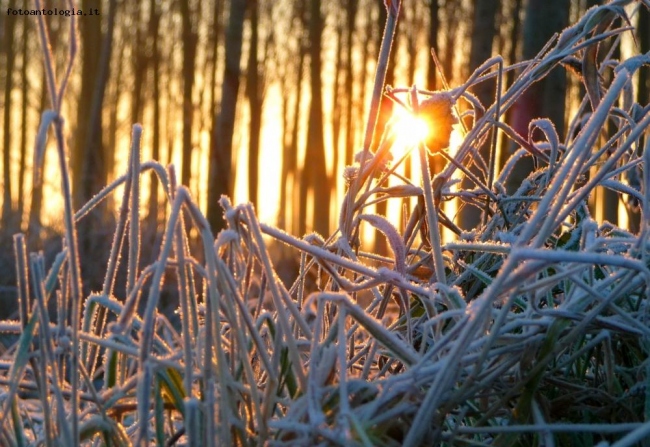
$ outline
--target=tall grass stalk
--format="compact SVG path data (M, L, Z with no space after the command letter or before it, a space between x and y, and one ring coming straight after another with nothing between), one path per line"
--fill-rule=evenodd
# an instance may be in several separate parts
M64 303L64 308L71 309L69 324L72 330L72 343L70 355L70 370L72 387L71 404L72 408L79 408L78 389L79 349L79 327L81 291L81 276L76 232L73 217L72 194L66 156L64 133L64 121L61 115L61 104L77 51L76 30L76 18L71 16L70 25L69 60L66 71L58 93L56 89L56 84L48 34L43 15L38 18L38 23L42 49L44 56L46 78L53 110L57 113L53 121L59 165L59 170L61 174L64 209L65 238L68 250L68 261L70 276L70 303ZM79 431L78 420L74 415L71 419L71 434L68 441L75 445L79 443ZM41 9L41 1L37 0L36 4L38 9ZM71 9L75 6L71 0L68 3ZM65 428L68 422L63 422ZM68 431L64 428L64 434Z

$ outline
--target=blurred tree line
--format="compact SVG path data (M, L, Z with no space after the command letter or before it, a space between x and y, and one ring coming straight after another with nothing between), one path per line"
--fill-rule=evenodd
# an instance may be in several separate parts
M66 122L75 207L79 207L124 170L131 123L141 122L145 130L144 154L166 164L177 160L178 181L190 187L217 232L224 224L218 201L222 194L233 196L237 172L243 175L249 197L235 197L260 205L261 191L278 188L277 224L297 236L313 229L326 236L332 227L344 188L341 172L360 148L376 58L387 15L382 0L142 0L80 0L77 8L97 8L101 15L78 17L79 53L63 109ZM598 1L540 0L403 0L387 76L387 84L418 85L432 90L443 88L443 75L449 85L457 85L485 60L500 53L507 64L535 57L549 38ZM6 14L10 10L35 8L32 0L0 0L0 96L2 161L1 195L3 236L24 230L37 245L43 236L45 215L56 207L44 188L56 189L58 180L49 178L43 186L34 186L31 174L34 140L40 114L48 105L35 18ZM563 138L572 98L568 93L580 84L561 67L534 87L511 111L515 130L526 136L530 119L539 116L550 116ZM110 239L114 203L107 202L81 223L81 255L100 248L98 232ZM70 17L48 16L47 22L59 79L68 56ZM147 185L149 227L155 229L164 219L161 192L153 176ZM281 160L277 184L260 184L261 172L270 168L260 164L262 150ZM649 51L650 33L648 10L640 8L635 19L639 25L636 40L642 53ZM495 95L495 82L485 82L474 92L483 103L491 103ZM647 103L650 74L645 67L639 77L639 103ZM391 112L391 102L383 101L379 130ZM469 228L476 216L464 209L460 223ZM265 127L274 127L277 141L262 138ZM45 0L45 8L64 8L68 2ZM439 71L429 55L432 48L442 63ZM512 71L504 79L505 86L514 80ZM378 213L385 213L385 204L378 204Z

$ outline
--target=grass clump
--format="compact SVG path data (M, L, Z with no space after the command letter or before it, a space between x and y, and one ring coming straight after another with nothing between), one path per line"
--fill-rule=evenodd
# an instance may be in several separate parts
M48 268L40 254L29 254L23 234L14 237L21 321L0 321L0 331L18 336L0 362L0 442L4 445L386 445L637 445L650 434L648 288L650 281L648 239L650 220L648 107L634 103L629 93L632 75L649 56L600 63L596 69L611 72L611 83L585 81L587 94L564 142L543 117L530 124L545 136L539 141L519 136L503 117L525 90L562 61L581 56L602 41L615 41L630 27L609 27L627 2L619 1L595 8L551 42L535 59L505 68L500 57L489 60L461 86L443 93L411 88L393 88L386 93L416 114L450 110L431 104L470 104L461 121L468 126L462 145L454 156L444 151L445 138L416 147L424 179L431 177L428 150L447 160L446 168L418 186L394 173L405 158L387 164L394 135L390 123L376 154L365 148L345 174L349 184L337 231L326 240L314 233L301 239L259 222L251 206L221 202L229 228L215 236L187 189L176 184L174 167L140 161L140 126L134 126L129 170L76 213L72 212L59 103L67 82L57 89L49 53L45 52L53 111L45 111L36 149L41 158L48 127L54 126L65 199L65 244ZM75 224L122 183L125 187L102 291L81 297ZM171 208L155 262L140 269L139 177L150 170L159 178ZM587 202L599 186L630 196L641 207L640 229L636 234L592 218ZM297 281L287 288L279 279L264 236L286 245L301 262ZM372 202L418 198L404 231L366 209ZM481 160L476 148L498 131L520 147L498 173L493 158ZM484 211L482 223L470 233L461 231L440 206L451 198ZM467 91L473 86L510 70L519 70L514 83L485 106ZM175 275L181 318L177 327L157 311L165 275ZM361 226L372 225L388 239L392 258L366 252L359 236ZM523 158L534 158L537 168L510 193L505 185ZM128 271L126 296L113 296L122 243L126 244ZM443 225L460 233L459 241L441 244L440 230ZM457 175L474 184L473 189L453 190ZM400 313L388 324L385 318L389 304L395 302ZM200 242L194 250L187 234L196 228ZM56 302L55 319L49 320L48 302ZM371 141L375 119L371 115L367 141ZM402 184L387 186L390 176L401 178ZM470 160L484 170L469 170ZM41 36L46 48L47 34L42 25Z

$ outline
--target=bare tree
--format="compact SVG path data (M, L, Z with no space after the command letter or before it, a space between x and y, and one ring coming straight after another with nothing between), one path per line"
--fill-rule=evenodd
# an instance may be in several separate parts
M342 51L344 32L344 27L340 16L342 8L336 5L332 12L334 14L335 26L335 48L334 75L333 86L331 91L332 97L332 113L331 118L332 140L333 162L334 170L336 171L339 163L340 155L340 141L342 120L341 101L342 80L343 66L343 58ZM331 185L332 197L336 196L338 176L334 175L332 179Z
M329 233L329 216L330 208L329 180L326 168L323 126L322 85L322 67L321 54L323 23L320 0L310 0L309 29L310 83L311 98L309 112L309 120L307 128L307 143L306 154L303 169L303 177L302 188L306 189L307 184L313 193L313 216L312 229L325 236ZM301 207L306 205L306 200L301 200Z
M344 92L345 104L345 126L346 144L344 158L346 165L351 162L354 151L355 130L353 113L354 95L354 87L353 83L354 71L353 67L354 35L357 14L359 7L359 0L346 0L346 25L345 80ZM365 73L365 65L362 65L364 71ZM364 89L363 84L360 89Z
M81 85L77 111L75 137L73 143L71 157L74 207L78 209L105 185L108 177L106 158L112 156L112 152L107 151L102 141L102 111L106 87L110 72L110 60L116 11L116 0L110 0L108 14L89 17L79 21L81 48ZM110 234L105 225L111 214L107 213L107 203L103 202L81 220L78 226L79 241L79 252L81 259L87 258L91 253L104 252L106 247L110 242ZM82 264L87 287L93 288L102 284L99 272L102 268L101 263ZM84 0L81 5L84 10L98 9L102 6L100 0ZM102 35L101 21L106 17L106 34Z
M406 41L407 69L407 83L411 84L415 82L415 74L419 50L418 45L418 39L424 29L423 16L419 10L419 2L411 2L404 5L404 13L402 16L405 28L404 32Z
M474 17L471 38L471 47L469 63L470 71L474 70L491 57L493 43L497 33L496 26L496 19L499 9L499 1L495 0L477 0L474 5ZM484 82L475 87L475 92L482 104L487 105L491 102L494 97L494 82L488 83Z
M152 158L158 161L160 157L161 137L161 90L160 86L161 80L160 66L161 60L161 56L159 48L159 32L161 13L156 4L156 0L150 0L150 21L148 31L148 37L151 43L152 49L151 60L152 58L153 96L152 152ZM148 219L150 228L155 232L157 227L158 207L158 181L156 175L152 175L151 182L149 215Z
M258 205L259 156L260 144L260 137L262 122L262 100L258 57L259 35L259 4L258 0L250 0L249 11L250 15L251 33L248 64L247 71L247 81L246 90L249 102L250 117L249 134L249 170L248 174L249 198L254 205Z
M285 110L283 115L287 115L285 126L285 134L283 153L281 195L280 204L287 204L288 211L284 209L286 222L291 222L290 226L293 232L298 232L301 224L299 219L302 215L301 201L295 199L297 194L297 185L299 176L298 163L299 131L303 90L304 70L306 55L306 48L304 35L305 25L305 6L303 1L293 2L291 23L293 28L297 30L295 36L298 55L295 66L291 55L284 65L295 74L295 78L286 72L284 78L286 88L283 88L283 106ZM295 85L295 97L290 121L288 115L290 89L288 85ZM282 215L284 210L279 210Z
M214 231L224 228L225 224L221 216L221 209L218 202L222 194L231 194L232 146L236 109L240 80L240 65L242 52L243 32L243 26L247 4L247 0L231 0L229 21L225 44L225 61L221 100L221 109L218 117L214 117L210 148L210 163L208 183L208 203L207 218Z
M23 16L22 25L21 65L20 77L21 81L21 120L20 143L20 153L18 183L18 205L17 212L18 222L22 221L25 205L24 201L26 160L28 148L27 136L28 122L27 118L29 90L28 67L28 51L30 39L27 38L27 33L31 32L29 16Z
M517 110L514 114L514 128L522 135L527 134L529 121L540 116L548 117L554 123L561 139L564 133L564 100L558 101L558 98L564 98L566 87L566 74L563 68L557 67L544 79L530 87L516 105ZM533 58L553 35L567 26L570 2L566 0L529 0L526 7L523 31L524 35L523 58L528 59Z
M439 15L439 0L429 0L429 27L428 42L430 50L438 54L439 52L439 45L438 36L440 24ZM427 88L433 90L437 90L437 68L432 57L428 57L427 80Z
M460 8L458 2L451 0L443 0L444 2L443 8L445 17L444 21L445 51L441 62L446 80L450 82L454 78L453 65L453 61L456 47L459 37L459 23L461 19L462 12L462 8Z
M135 24L129 29L134 32L132 49L133 55L131 58L133 74L133 89L131 95L131 103L130 123L138 123L142 122L142 118L145 98L143 96L143 90L149 62L149 57L145 43L147 38L145 28L143 6L142 2L134 2L129 4L134 8L128 14L133 17Z
M183 126L181 183L189 186L192 162L192 129L194 112L193 99L192 99L195 76L195 63L198 38L196 27L197 20L195 11L190 10L191 6L188 0L179 1L181 11L182 27L183 59L182 67L183 87ZM195 10L200 11L200 0Z
M4 186L3 199L2 219L8 229L13 228L12 190L11 173L11 127L11 121L12 99L11 94L14 87L13 82L13 75L16 57L14 45L16 25L17 21L14 19L9 19L4 30L4 50L6 73L4 95L3 134L3 182ZM16 9L16 0L9 0L9 8Z
M514 106L512 112L512 120L513 128L521 135L527 135L529 122L536 117L547 117L553 122L561 139L563 138L565 121L564 112L564 101L566 86L566 74L563 68L557 67L547 77L531 86L520 98ZM523 59L531 59L541 50L546 42L557 32L561 31L568 24L569 0L529 0L526 6L523 30ZM509 186L519 185L532 169L532 161L526 157L508 179Z
M474 70L491 57L493 44L496 34L496 20L500 3L496 0L477 0L474 5L474 14L471 35L471 48L469 60L470 72ZM474 92L482 104L487 108L494 101L496 81L491 80L482 82L474 87ZM473 206L465 206L459 214L459 223L462 228L472 228L479 223L481 211ZM491 154L492 140L489 136L478 149L481 159L485 162L485 166L489 166L495 154ZM481 172L483 179L488 177L487 172ZM484 170L482 167L479 171Z

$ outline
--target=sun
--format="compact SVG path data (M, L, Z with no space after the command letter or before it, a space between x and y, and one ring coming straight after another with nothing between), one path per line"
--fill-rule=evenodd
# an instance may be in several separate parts
M411 150L421 141L425 141L429 135L431 131L430 127L426 120L401 107L395 107L392 118L393 122L392 125L396 138L391 151L395 157L399 157L404 153Z

